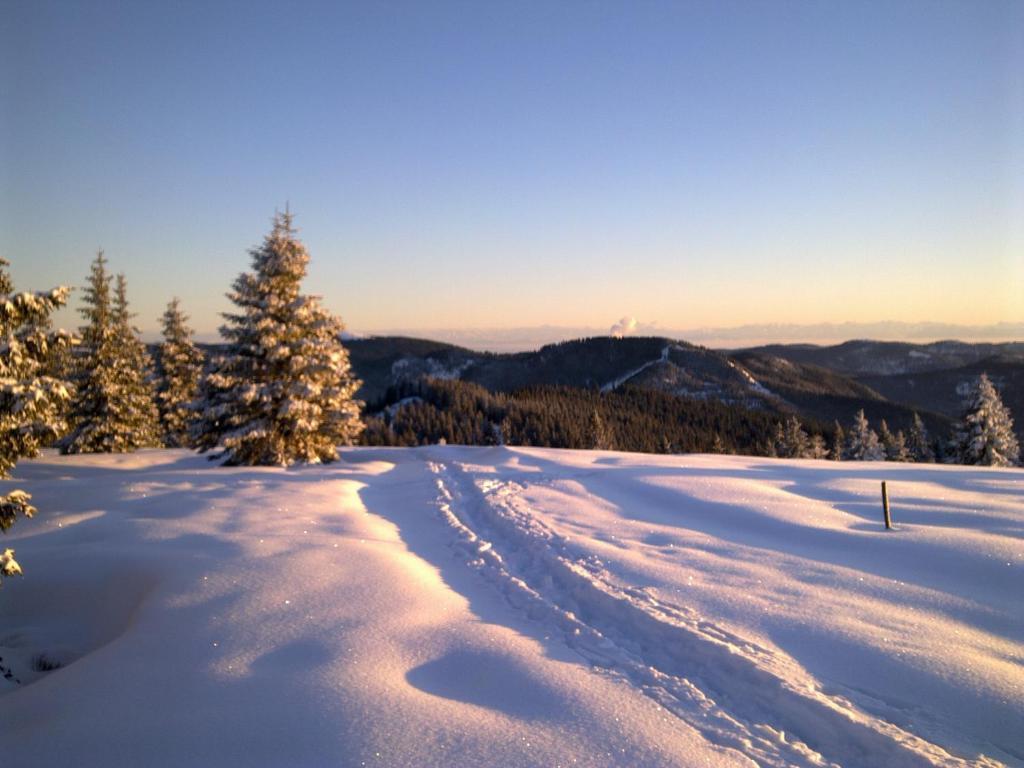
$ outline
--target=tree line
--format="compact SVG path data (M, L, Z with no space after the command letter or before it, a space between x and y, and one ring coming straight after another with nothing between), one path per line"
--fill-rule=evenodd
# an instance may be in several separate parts
M909 430L892 431L883 418L876 433L861 409L846 430L837 421L830 426L811 421L805 424L794 414L782 420L770 413L711 400L697 400L630 385L609 392L564 386L535 386L508 392L492 392L479 385L459 380L423 378L391 386L383 397L367 409L364 445L414 446L441 442L474 445L521 445L561 448L604 449L656 453L730 453L771 457L869 461L928 462L1016 466L1021 459L1010 416L991 382L983 374L975 384L952 435L945 439L932 437L916 412Z
M64 454L126 452L146 447L193 447L227 464L272 465L334 461L338 445L352 445L362 432L361 403L353 397L359 386L340 338L344 325L314 298L299 291L310 258L287 213L275 215L271 232L250 253L252 270L239 275L228 295L234 306L219 331L230 342L220 355L205 361L194 343L178 299L171 300L162 319L163 339L154 363L132 323L125 275L111 275L103 251L94 258L82 296L82 325L77 336L52 329L51 315L68 300L69 289L63 286L47 292L15 293L5 262L0 262L0 474L6 478L19 458L35 456L43 446L54 445ZM19 516L30 517L36 512L27 493L17 490L0 497L0 529L6 531ZM11 549L0 554L0 577L22 573Z

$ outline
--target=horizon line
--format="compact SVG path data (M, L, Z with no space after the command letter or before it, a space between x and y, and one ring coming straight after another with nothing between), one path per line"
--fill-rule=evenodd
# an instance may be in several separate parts
M616 337L620 338L653 337L684 341L712 349L736 349L777 344L796 345L833 346L854 341L871 341L889 343L927 344L940 342L973 343L1024 343L1024 320L975 325L927 321L917 322L893 321L822 323L807 324L789 323L748 324L739 326L680 329L663 328L653 324L638 324L626 333L613 333L614 328L546 324L533 326L506 327L422 328L394 328L345 331L349 339L399 337L441 342L481 352L521 352L534 351L550 344L587 338ZM204 343L222 343L219 332L201 332L194 335L197 342ZM142 334L144 341L159 341L159 331L151 330Z

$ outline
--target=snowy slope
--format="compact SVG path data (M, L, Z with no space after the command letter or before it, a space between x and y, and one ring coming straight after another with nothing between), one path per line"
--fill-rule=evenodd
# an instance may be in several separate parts
M0 657L21 679L0 694L0 734L6 765L376 765L429 766L637 765L900 766L1024 763L1024 471L1008 470L448 446L418 449L349 450L335 466L291 469L223 469L183 451L151 451L129 456L48 457L18 465L18 485L33 493L41 514L6 535L27 572L0 590ZM888 480L898 530L886 533L879 524L878 480ZM65 664L52 673L31 671L38 656Z

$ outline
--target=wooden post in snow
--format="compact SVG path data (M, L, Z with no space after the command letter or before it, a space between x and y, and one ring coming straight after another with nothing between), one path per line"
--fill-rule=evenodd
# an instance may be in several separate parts
M886 482L882 480L881 485L882 501L884 517L885 530L891 530L892 526L888 496L887 491Z

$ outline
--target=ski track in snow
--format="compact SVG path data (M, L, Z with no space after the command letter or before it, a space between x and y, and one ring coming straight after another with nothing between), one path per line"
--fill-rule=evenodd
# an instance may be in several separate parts
M614 390L652 366L669 360L671 346L667 346L662 349L661 356L656 360L648 361L639 367L602 386L600 392L609 392Z
M921 766L1000 765L987 758L969 762L888 722L871 716L844 697L828 694L794 662L695 615L693 611L655 599L643 589L613 585L595 557L583 557L566 538L554 533L532 514L520 495L524 487L513 481L477 480L457 462L446 464L436 459L428 464L435 475L441 516L456 534L456 546L466 561L504 594L508 602L534 620L545 622L561 631L567 644L594 666L621 675L717 746L736 749L764 766L890 766L894 768Z

